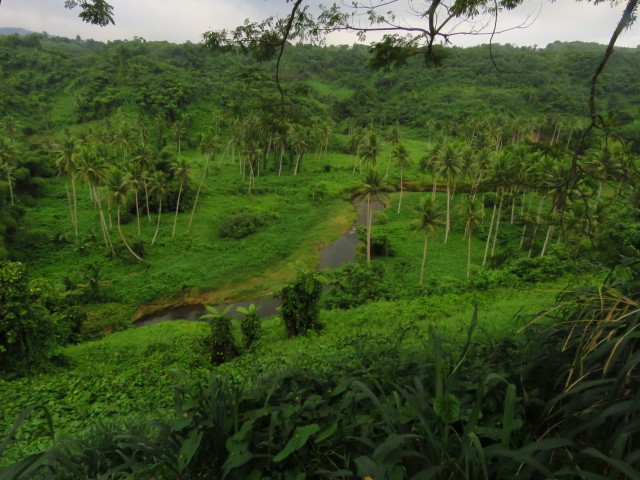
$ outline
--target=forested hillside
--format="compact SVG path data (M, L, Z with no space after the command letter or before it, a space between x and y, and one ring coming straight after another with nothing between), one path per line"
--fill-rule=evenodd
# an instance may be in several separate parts
M601 121L587 136L589 80L605 46L558 42L539 49L500 45L438 50L438 65L425 65L417 56L395 62L366 46L287 45L275 83L275 62L263 51L248 55L239 49L135 40L106 43L33 34L0 36L0 478L234 478L497 479L526 478L637 479L640 466L639 302L640 196L640 49L617 48L598 83L596 105Z

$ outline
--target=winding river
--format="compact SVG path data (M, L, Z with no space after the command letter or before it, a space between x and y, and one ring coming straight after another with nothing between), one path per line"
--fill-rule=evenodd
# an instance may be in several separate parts
M360 203L357 208L358 214L357 219L353 227L334 242L321 250L319 254L320 259L318 269L335 268L354 259L359 242L356 230L357 226L366 224L366 203ZM203 304L191 304L177 307L173 306L153 313L141 318L134 323L137 328L152 325L164 321L187 319L188 320L198 320L200 316L208 313ZM259 299L214 306L219 310L231 307L228 313L231 317L238 318L244 316L237 311L237 307L247 307L253 303L258 309L260 316L265 317L276 315L280 303L278 299L268 297ZM384 206L377 202L373 205L375 210L381 210Z

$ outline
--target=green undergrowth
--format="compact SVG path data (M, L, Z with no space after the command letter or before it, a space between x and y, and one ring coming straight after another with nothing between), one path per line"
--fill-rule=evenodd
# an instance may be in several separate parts
M12 421L29 405L45 406L51 415L57 440L76 435L103 421L123 422L167 416L172 412L174 385L204 375L211 367L205 341L209 333L208 324L199 322L173 321L111 334L102 339L64 348L58 353L56 368L33 377L2 383L0 390L2 429L7 432ZM542 311L556 295L552 290L528 292L497 288L479 295L471 293L416 298L397 302L383 301L370 303L351 310L321 310L322 333L288 339L281 319L277 316L262 320L263 333L251 349L232 361L215 368L216 373L226 376L233 384L248 388L265 378L293 368L301 368L328 373L337 365L356 371L366 364L374 364L394 352L425 349L429 341L429 330L434 327L440 331L451 349L458 349L464 343L475 303L479 305L477 339L490 345L494 339L517 332L527 321L526 315ZM51 444L45 415L33 413L21 426L17 434L20 441L9 448L1 461L10 462ZM234 334L239 338L239 322L233 321Z

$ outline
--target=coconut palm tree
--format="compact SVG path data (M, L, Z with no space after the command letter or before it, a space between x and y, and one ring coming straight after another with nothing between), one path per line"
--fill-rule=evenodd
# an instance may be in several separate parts
M137 232L139 238L141 235L140 216L139 199L138 195L140 188L146 185L146 178L143 172L138 169L136 165L132 163L128 163L125 167L126 173L128 177L130 189L134 195L136 214Z
M151 194L158 203L158 215L155 233L152 239L151 246L155 243L158 233L161 221L162 203L168 192L168 188L166 174L161 171L155 171L150 178L149 183Z
M413 222L413 230L422 232L424 236L423 251L419 284L423 284L425 265L426 265L428 236L430 235L435 236L435 227L443 224L441 217L441 212L437 207L436 202L429 196L425 196L420 198L417 210L416 208L417 217Z
M451 186L457 175L460 173L461 167L457 150L453 144L448 144L440 150L438 157L438 174L445 177L446 181L447 195L446 222L444 243L447 243L450 226L450 218Z
M480 225L481 220L483 217L483 209L480 201L475 196L469 195L461 205L461 211L462 215L465 219L465 227L464 238L467 238L468 242L467 261L468 259L467 274L468 279L470 275L471 255L471 242L473 229Z
M149 221L151 220L149 201L148 176L154 166L154 154L149 148L141 147L136 153L133 158L133 161L141 175L145 194L146 211Z
M179 184L178 197L177 196L176 208L172 232L172 238L175 236L177 221L179 210L181 197L184 187L190 185L189 167L185 159L179 156L176 161L172 164L170 169L173 177L177 179Z
M367 237L366 246L367 262L370 263L371 253L371 230L373 211L373 202L384 202L388 197L387 193L391 190L390 186L386 183L386 177L381 176L376 170L370 169L363 175L361 185L356 191L356 200L360 201L367 200Z
M98 212L105 245L111 249L114 254L113 245L110 238L109 232L102 207L101 198L99 190L100 183L105 179L106 164L102 155L95 144L90 144L82 147L80 151L80 174L89 186L90 196Z
M143 262L142 258L135 253L129 245L124 236L122 231L120 217L121 208L126 208L128 203L128 197L131 190L131 177L127 174L117 168L113 167L108 172L106 176L106 185L108 193L116 207L116 222L119 235L123 243L127 249L138 261Z
M187 233L189 233L196 209L202 186L206 177L208 171L208 167L211 159L214 155L220 152L220 143L216 135L205 134L201 134L200 150L203 155L205 155L205 163L200 181L197 190L187 228Z
M362 148L360 152L361 164L367 166L372 169L375 169L377 164L377 160L382 150L382 146L380 142L379 142L375 133L371 132L368 137L368 141Z
M54 145L55 165L59 172L63 173L71 179L72 197L69 194L68 185L65 181L65 187L70 207L72 224L76 238L78 237L77 203L76 186L76 179L79 166L78 153L78 143L70 136L66 136L59 145Z
M304 155L307 151L309 147L308 140L308 135L306 131L301 128L297 128L293 130L291 141L292 145L296 155L296 160L294 168L294 175L297 175L299 168L300 163Z
M397 213L400 213L402 201L403 191L403 174L404 170L410 167L413 163L409 155L408 149L402 144L398 144L392 151L392 156L394 160L400 171L400 194Z
M3 173L7 181L9 187L10 199L10 204L14 206L13 183L14 179L13 174L14 167L18 164L18 155L16 149L12 143L11 144L3 138L0 138L0 167L2 167Z
M391 144L392 148L389 154L385 175L388 175L390 165L394 150L399 145L400 141L400 135L399 128L398 124L394 124L388 131L386 137L385 135L385 140Z

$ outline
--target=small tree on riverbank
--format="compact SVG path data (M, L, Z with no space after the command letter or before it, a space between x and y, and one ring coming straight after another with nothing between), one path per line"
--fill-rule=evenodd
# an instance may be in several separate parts
M231 320L228 314L230 306L220 312L214 307L206 304L205 307L209 313L200 317L200 320L204 320L208 322L211 328L210 346L211 354L211 360L214 365L219 365L239 355L240 352L233 335L231 331Z
M281 302L281 311L288 337L296 336L307 332L313 329L318 331L321 327L319 320L319 302L322 291L322 284L319 278L319 273L315 272L299 272L293 282L283 288L279 295Z

